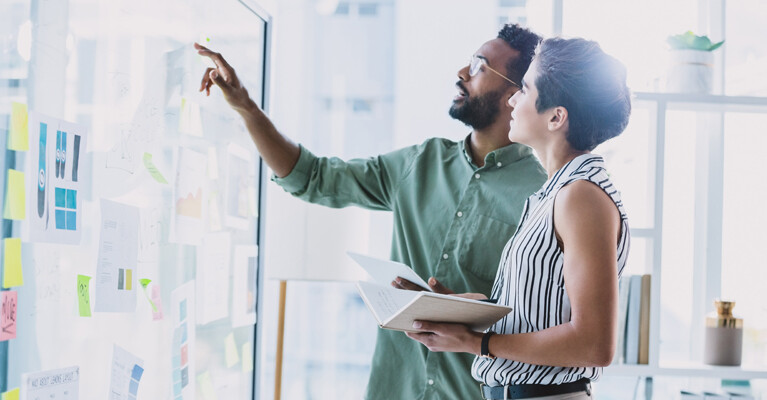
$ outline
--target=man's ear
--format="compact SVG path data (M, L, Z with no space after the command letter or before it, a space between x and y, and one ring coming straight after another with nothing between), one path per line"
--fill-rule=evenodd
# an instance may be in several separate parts
M548 123L548 127L549 131L555 131L560 130L568 126L568 112L566 108L559 106L553 108L549 111L550 115Z

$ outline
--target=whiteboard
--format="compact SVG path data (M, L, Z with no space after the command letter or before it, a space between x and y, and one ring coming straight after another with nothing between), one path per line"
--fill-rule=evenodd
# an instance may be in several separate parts
M6 358L7 369L0 368L2 391L20 387L23 399L56 390L56 386L38 386L65 378L69 397L83 399L171 399L254 398L259 371L261 289L262 281L260 233L263 226L261 193L266 171L238 115L227 106L220 95L207 97L197 91L208 61L198 56L191 45L196 41L224 54L237 69L252 98L265 109L270 18L254 3L231 0L208 2L193 0L70 0L66 1L14 0L0 4L4 34L14 39L0 41L0 76L13 78L0 81L0 133L9 136L12 102L27 104L30 150L6 151L5 167L25 172L26 219L7 223L2 236L22 239L23 285L2 290L17 293L17 337L0 343L0 357Z

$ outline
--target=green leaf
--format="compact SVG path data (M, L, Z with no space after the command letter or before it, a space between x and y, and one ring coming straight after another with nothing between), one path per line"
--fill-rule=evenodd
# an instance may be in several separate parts
M717 49L717 48L721 47L721 45L725 42L723 41L717 43L712 45L708 50L708 51L712 51Z
M707 36L701 36L695 35L692 31L688 31L682 34L669 36L666 41L672 49L677 50L685 49L705 51L713 51L722 45L723 41L713 45Z

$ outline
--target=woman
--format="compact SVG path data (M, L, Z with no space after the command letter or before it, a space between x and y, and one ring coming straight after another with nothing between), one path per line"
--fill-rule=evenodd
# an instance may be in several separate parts
M590 153L597 145L621 133L627 125L631 107L625 69L618 61L603 52L597 43L580 39L553 38L543 42L523 79L522 88L508 102L514 107L509 138L535 149L549 177L544 186L527 200L519 228L504 249L491 296L500 304L511 305L514 310L484 333L473 332L464 325L415 321L414 327L426 332L407 334L433 351L469 352L477 355L472 368L473 377L482 383L483 399L519 398L572 399L591 398L590 382L599 378L603 367L611 362L616 343L618 279L625 265L629 246L629 226L619 195L611 183L602 158ZM482 294L466 294L465 297L482 298Z

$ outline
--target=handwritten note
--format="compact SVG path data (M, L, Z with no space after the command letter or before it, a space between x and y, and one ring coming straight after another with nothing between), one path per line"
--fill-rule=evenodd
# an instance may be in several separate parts
M45 399L68 400L77 400L79 397L79 369L78 365L59 369L22 374L22 386L24 389L26 399Z
M25 193L24 172L9 169L7 175L7 188L3 216L5 219L24 220L26 216L25 209L26 198Z
M77 288L79 308L79 316L84 317L90 317L91 315L90 299L89 286L90 276L78 275Z
M152 160L153 156L149 153L143 153L143 163L145 167L152 177L158 182L162 184L167 184L167 181L156 166L154 164Z
M2 393L2 400L19 400L20 390L20 388L15 388L15 389Z
M28 130L28 114L27 105L22 103L12 102L12 106L10 128L7 145L9 150L22 151L26 151L29 149Z
M18 238L6 238L4 241L4 266L3 287L6 288L14 287L23 285L22 261L21 252L21 240Z
M235 364L239 362L239 357L237 349L235 338L233 333L230 333L225 339L225 359L227 367L231 367L235 365Z
M1 298L0 303L0 341L4 341L16 338L17 316L17 291L4 291L0 293Z

